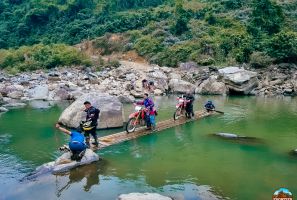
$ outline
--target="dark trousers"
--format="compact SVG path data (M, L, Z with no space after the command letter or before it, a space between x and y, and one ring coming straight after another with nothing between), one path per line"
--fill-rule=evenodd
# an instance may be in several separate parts
M147 115L145 115L145 120L147 128L150 128L151 126L150 115L145 114Z
M185 107L186 113L187 116L188 114L187 118L188 117L194 116L193 105L192 103L188 103L187 105L186 103L186 109Z
M84 137L85 135L87 145L89 145L90 135L91 134L95 141L95 144L98 144L96 130L96 126L90 130L86 131L85 130Z

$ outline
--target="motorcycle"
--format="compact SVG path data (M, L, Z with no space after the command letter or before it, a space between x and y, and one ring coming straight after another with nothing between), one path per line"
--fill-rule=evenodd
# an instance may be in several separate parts
M178 120L181 116L185 115L187 117L191 116L190 115L190 114L186 112L186 106L188 102L189 104L190 100L187 100L185 97L181 96L183 97L178 97L177 99L178 101L176 105L176 111L174 113L173 118L174 120Z
M129 133L134 132L137 127L144 126L146 125L146 109L141 106L136 105L135 108L135 112L129 115L129 119L126 125L126 132Z

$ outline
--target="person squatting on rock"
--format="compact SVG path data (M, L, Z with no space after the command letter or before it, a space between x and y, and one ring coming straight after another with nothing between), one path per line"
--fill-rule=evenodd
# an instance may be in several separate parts
M208 102L204 105L206 106L204 106L207 111L208 112L216 110L215 109L215 107L213 103L211 102L213 101L208 100L210 101L206 101Z
M194 95L192 93L188 92L185 97L187 101L185 111L186 109L186 117L190 118L194 117L193 104L193 103L195 99Z
M147 93L145 93L143 97L144 99L141 101L134 102L138 105L144 105L146 109L146 114L145 119L147 127L147 129L150 129L155 130L156 128L156 122L155 117L157 112L156 111L154 107L154 103L151 98L149 98Z
M86 117L86 121L82 121L80 125L84 131L84 134L86 141L87 146L90 147L90 133L94 139L95 142L93 144L96 146L98 146L98 141L96 132L96 128L98 124L97 122L99 117L100 111L100 110L92 106L90 102L89 101L85 101L84 103L85 109L84 111L87 113Z
M70 136L70 140L68 145L72 155L71 156L71 160L73 160L80 161L83 156L86 149L85 138L79 129L70 131L62 127L57 123L56 126L57 129Z

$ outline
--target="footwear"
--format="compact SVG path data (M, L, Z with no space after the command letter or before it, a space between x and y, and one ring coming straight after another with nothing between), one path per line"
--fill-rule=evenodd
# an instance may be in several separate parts
M97 148L98 146L98 142L92 142L92 144L96 146Z

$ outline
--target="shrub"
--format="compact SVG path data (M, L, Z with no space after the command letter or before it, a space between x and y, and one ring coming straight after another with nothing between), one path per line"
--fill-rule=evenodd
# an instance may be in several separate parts
M163 47L157 39L153 38L150 36L145 36L137 40L134 46L134 47L139 55L144 56L151 57L155 54L156 54L161 51L162 51Z
M46 45L38 44L31 47L26 46L16 49L4 50L0 51L0 68L14 68L21 71L27 71L47 68L47 69L59 66L81 65L85 65L87 66L91 65L91 61L87 58L88 57L73 47L67 46L62 44Z
M297 34L296 32L288 31L282 31L271 38L268 42L268 47L267 47L269 55L277 59L277 62L297 62Z
M253 52L250 57L250 62L251 66L255 68L259 68L266 67L272 64L273 60L270 56L263 52Z

